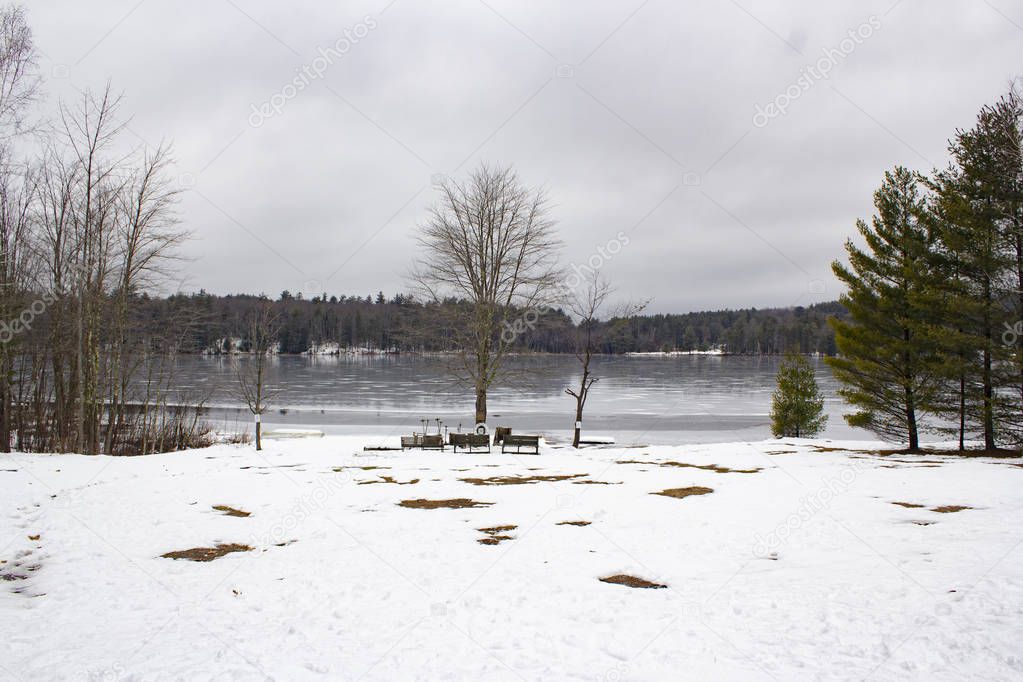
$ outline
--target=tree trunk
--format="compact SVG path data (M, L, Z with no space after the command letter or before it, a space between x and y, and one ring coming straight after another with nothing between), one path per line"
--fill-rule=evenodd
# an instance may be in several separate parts
M985 446L986 451L995 449L994 424L994 396L992 370L992 354L991 350L993 334L992 330L991 311L993 304L990 279L985 279L983 288L984 312L983 318L985 345L983 352L983 372L982 377L984 398L982 416Z
M262 449L261 444L261 415L257 414L255 416L255 447L256 451L260 451Z
M487 418L487 391L485 387L477 386L476 391L475 414L475 423L485 423Z
M966 416L966 382L964 374L960 374L959 403L959 452L965 451L965 438ZM959 355L962 359L962 354Z
M909 441L909 452L915 452L919 450L919 439L918 428L915 411L915 401L912 389L908 388L905 390L906 396L906 412Z
M577 402L575 420L573 440L572 446L577 449L580 445L581 431L581 424L583 413L583 404L584 398L582 394L576 398Z
M995 449L994 426L994 396L992 374L992 359L990 349L985 348L983 355L983 382L984 386L983 423L985 447L986 451Z

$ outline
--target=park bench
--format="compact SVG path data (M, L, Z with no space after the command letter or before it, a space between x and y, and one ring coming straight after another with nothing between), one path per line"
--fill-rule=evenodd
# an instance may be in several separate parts
M401 443L402 450L418 448L421 449L434 449L443 451L444 447L443 436L438 434L434 435L413 434L412 436L401 436Z
M439 434L435 435L426 435L422 436L422 449L435 449L443 451L444 447L444 443L443 436Z
M516 453L521 453L522 448L527 448L531 450L533 454L539 454L539 436L525 435L513 435L509 434L504 436L502 443L502 453L506 453L511 448L515 448Z
M491 446L489 435L485 434L465 433L449 433L449 443L456 452L460 448L471 452L475 449L480 449L485 448L487 453L491 452L490 446Z

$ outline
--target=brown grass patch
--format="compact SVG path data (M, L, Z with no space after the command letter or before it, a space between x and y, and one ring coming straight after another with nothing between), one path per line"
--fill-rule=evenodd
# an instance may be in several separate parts
M417 499L413 500L404 500L398 503L398 506L407 508L424 509L439 509L444 508L451 509L474 508L490 506L494 503L476 501L471 499L463 498L454 498L456 499L438 500Z
M500 544L503 540L509 540L514 539L510 536L504 535L491 535L486 537L478 539L477 542L481 544L488 545L496 545Z
M963 451L931 448L921 448L915 451L905 449L855 450L821 446L810 446L818 452L850 452L881 457L916 455L967 458L987 457L1004 459L1017 458L1023 456L1020 451L999 449L991 450L967 450Z
M974 509L968 506L950 505L936 507L931 509L931 511L939 513L954 513L965 510Z
M624 574L618 574L600 578L598 579L602 582L613 584L622 585L633 588L646 589L660 589L667 588L667 585L656 583L637 577Z
M506 535L504 533L515 530L518 525L503 525L491 527L476 529L488 536L477 540L480 544L489 545L496 545L505 540L515 539L512 536Z
M403 482L395 480L393 477L387 476L381 476L380 480L362 481L358 482L358 485L363 485L380 483L384 483L400 485L410 485L420 483L420 479L416 478Z
M622 482L613 482L590 480L575 480L571 482L574 484L593 485L620 485Z
M699 486L692 486L685 488L680 488L668 489L651 494L670 497L680 499L690 496L709 494L713 492L713 489Z
M913 503L901 502L896 501L891 503L891 504L906 508L922 508L926 505L917 504Z
M170 552L161 555L161 558L178 559L182 559L200 562L207 562L212 561L229 553L250 551L254 548L244 544L231 543L227 544L219 544L214 547L208 548L194 548L185 550Z
M571 526L582 527L586 526L591 525L591 521L565 521L556 523L556 525L563 526Z
M520 485L531 484L539 482L554 482L568 480L586 476L586 474L572 474L568 475L544 475L522 476L498 476L487 478L461 478L460 481L482 486L495 485Z
M211 509L221 512L225 515L235 517L249 517L252 513L225 505L213 505Z
M688 468L692 468L710 471L721 474L728 473L742 473L749 474L756 473L762 470L761 468L743 469L733 469L726 467L722 467L715 464L703 465L697 465L674 461L652 462L648 462L633 460L622 460L615 462L618 464L634 464L653 465L663 467Z

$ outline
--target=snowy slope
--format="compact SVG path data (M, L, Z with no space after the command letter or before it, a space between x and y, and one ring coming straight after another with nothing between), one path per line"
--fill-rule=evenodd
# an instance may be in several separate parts
M639 448L543 449L541 455L362 452L369 436L269 442L263 454L239 445L141 458L21 455L0 456L0 637L0 679L235 680L748 680L752 679L1003 680L1023 678L1023 470L1017 461L929 456L878 456L830 448L879 448L879 443L830 443L823 453L810 441ZM162 553L237 542L254 548L205 563L159 557ZM577 478L520 485L477 485L459 479L576 474ZM451 498L492 503L478 508L424 509L397 506L403 500ZM621 572L666 585L668 589L634 589L597 580ZM483 528L516 525L498 545L479 544ZM679 499L650 493L694 485L714 491ZM223 504L252 514L236 518L211 508ZM951 504L971 508L947 513L931 511ZM667 461L706 467L658 466Z

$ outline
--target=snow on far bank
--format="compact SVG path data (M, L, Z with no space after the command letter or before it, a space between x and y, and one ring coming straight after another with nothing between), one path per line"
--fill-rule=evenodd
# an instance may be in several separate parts
M724 348L714 348L706 350L687 350L628 352L624 354L629 357L657 357L661 358L666 357L701 355L721 356L726 354Z
M539 456L362 451L381 440L370 436L268 441L263 453L235 445L140 458L0 454L0 679L278 680L482 680L1019 679L1023 672L1023 562L1020 558L1023 482L1020 460L869 454L882 444L785 441L684 446L570 448L545 446ZM237 550L207 563L160 557L165 553L215 547ZM599 580L625 575L668 587L641 590Z

